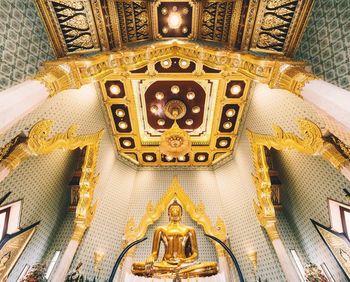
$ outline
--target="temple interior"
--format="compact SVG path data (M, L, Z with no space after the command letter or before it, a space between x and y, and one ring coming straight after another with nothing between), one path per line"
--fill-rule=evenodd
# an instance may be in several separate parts
M20 282L41 281L177 282L181 281L260 282L304 281L350 282L350 1L342 0L0 0L0 281Z

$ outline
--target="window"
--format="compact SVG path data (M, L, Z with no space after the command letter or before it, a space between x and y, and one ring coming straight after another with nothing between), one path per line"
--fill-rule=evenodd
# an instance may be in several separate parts
M296 249L290 249L290 251L292 255L294 262L298 270L299 278L302 280L300 281L305 281L304 274L304 269L302 265L301 261L296 251L294 250Z
M30 267L28 264L26 264L19 276L16 282L19 282L24 278L28 271Z
M48 267L45 277L46 279L50 279L49 278L57 262L61 251L56 251Z
M16 201L16 202L0 207L0 236L1 240L3 239L6 234L11 234L16 232L19 231L20 216L21 208L21 201Z

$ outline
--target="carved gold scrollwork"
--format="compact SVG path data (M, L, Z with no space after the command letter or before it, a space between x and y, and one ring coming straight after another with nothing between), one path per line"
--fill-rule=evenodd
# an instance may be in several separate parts
M273 148L279 150L290 149L294 149L300 152L311 155L319 155L330 162L335 168L340 169L349 164L349 161L338 151L334 145L328 142L323 138L321 130L316 124L310 121L303 119L298 122L302 138L291 132L285 132L278 126L274 125L273 128L274 135L269 135L257 134L247 130L248 137L252 147L253 161L255 168L255 173L253 176L253 181L256 187L257 195L257 202L253 202L257 217L260 223L266 230L271 240L278 238L278 233L276 227L276 223L275 210L271 198L271 182L269 172L269 167L266 158L265 147L270 149Z
M96 204L92 204L94 191L98 178L95 174L99 144L103 133L103 129L94 134L77 136L76 132L77 126L71 126L66 133L59 133L51 137L50 136L53 124L52 120L44 120L37 123L33 126L24 142L16 146L10 154L6 158L1 161L0 166L12 171L16 169L24 160L32 156L45 155L50 153L59 148L71 150L87 147L84 160L82 167L82 173L79 185L79 200L76 211L75 226L72 238L80 241L85 231L90 225L96 209Z
M125 226L124 237L126 244L141 238L144 237L149 226L159 219L168 206L174 198L178 199L181 203L183 207L194 221L198 224L203 227L205 233L215 236L222 240L226 240L227 232L224 222L220 217L218 217L215 225L212 225L210 218L206 213L204 204L201 202L196 206L185 192L178 181L177 177L174 177L168 190L154 208L151 202L147 203L146 211L138 226L133 218L130 218Z

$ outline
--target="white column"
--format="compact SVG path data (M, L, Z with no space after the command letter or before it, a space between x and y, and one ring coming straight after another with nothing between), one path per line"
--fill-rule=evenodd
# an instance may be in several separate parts
M301 96L307 101L326 114L331 117L341 125L346 131L346 132L350 133L350 92L322 80L312 80L307 83L301 90Z
M10 169L4 166L0 165L0 182L4 181L2 180L5 179L10 173Z
M229 265L225 256L219 256L218 261L219 267L219 271L222 275L223 274L224 279L223 282L233 282L233 277L232 279L233 274L231 272Z
M76 240L71 240L68 245L63 255L55 272L51 281L54 282L64 282L68 273L70 267L76 252L80 243L80 241Z
M122 281L126 281L127 277L128 276L132 276L131 272L133 260L133 257L131 256L126 256L124 260L118 270L113 281L116 282Z
M280 263L283 271L288 282L294 282L301 281L293 264L281 240L282 239L273 239L275 240L271 240L272 243Z
M49 95L49 91L48 90L43 83L37 80L28 80L20 84L0 92L0 134L4 133L8 129L27 114L35 109L46 100Z

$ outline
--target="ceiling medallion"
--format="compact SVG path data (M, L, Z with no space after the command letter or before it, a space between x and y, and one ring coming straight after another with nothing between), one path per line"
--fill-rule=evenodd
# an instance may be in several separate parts
M182 101L178 100L171 100L165 105L164 110L164 112L167 117L174 120L179 119L180 119L185 116L186 112L186 106Z
M160 146L159 144L160 153L165 155L169 158L177 158L182 157L191 151L191 140L189 134L178 126L176 119L171 128L167 130L161 135L160 140Z

